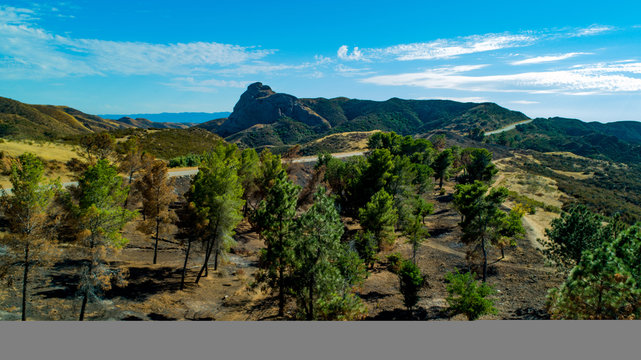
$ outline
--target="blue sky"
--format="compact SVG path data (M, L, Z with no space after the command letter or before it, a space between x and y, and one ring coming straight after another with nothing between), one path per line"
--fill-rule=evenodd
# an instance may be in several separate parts
M410 99L449 99L461 101L491 101L534 117L566 116L590 121L641 120L641 3L608 1L567 3L542 0L534 2L510 1L479 2L383 1L352 2L327 0L298 2L276 1L109 1L5 1L0 4L0 95L28 103L64 104L92 114L116 113L203 112L230 111L247 84L260 80L277 91L304 97L345 97L378 100L394 97Z

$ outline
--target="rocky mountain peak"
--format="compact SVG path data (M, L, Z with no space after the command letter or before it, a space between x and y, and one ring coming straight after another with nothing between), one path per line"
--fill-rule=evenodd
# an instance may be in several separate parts
M274 92L270 87L259 82L257 82L248 86L247 90L242 94L239 100L234 107L233 111L225 122L218 128L217 133L222 136L226 136L241 131L258 124L272 124L284 118L289 118L303 123L314 128L325 130L330 128L328 121L303 104L294 96L287 94Z

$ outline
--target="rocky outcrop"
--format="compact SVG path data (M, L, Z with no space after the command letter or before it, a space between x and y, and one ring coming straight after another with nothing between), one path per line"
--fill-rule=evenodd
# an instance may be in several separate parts
M232 114L215 130L218 134L224 137L249 128L257 124L272 124L285 117L305 124L311 127L318 132L322 132L327 130L331 127L328 121L300 102L298 98L288 94L274 92L270 87L259 82L249 85L247 89L241 96L234 108Z

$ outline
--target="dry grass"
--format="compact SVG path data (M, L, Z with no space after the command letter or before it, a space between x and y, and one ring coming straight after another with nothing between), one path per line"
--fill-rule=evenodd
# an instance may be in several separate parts
M564 171L553 169L549 169L551 170L558 174L570 177L578 180L582 180L590 178L594 176L594 174L592 173L588 173L588 174L581 172L576 172Z
M0 143L0 151L4 151L8 156L16 157L26 152L30 152L35 154L45 160L55 160L65 162L69 160L73 157L80 157L73 146L62 144L47 142L23 141L5 140Z

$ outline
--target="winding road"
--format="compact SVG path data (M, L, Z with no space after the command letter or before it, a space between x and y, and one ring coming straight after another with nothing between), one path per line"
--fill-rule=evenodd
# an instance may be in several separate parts
M181 169L172 171L172 169L168 169L168 177L178 177L195 175L198 171L198 167L193 167L191 168L181 168ZM306 157L301 157L287 160L283 160L283 163L287 162L296 163L312 163L317 161L318 157L316 156L304 156ZM348 152L336 153L330 154L336 158L346 158L356 156L362 156L366 153L363 151L356 151L352 152ZM75 182L68 182L61 184L65 187L77 186L79 182L73 181ZM11 194L11 188L7 188L3 190L5 190L7 194Z

